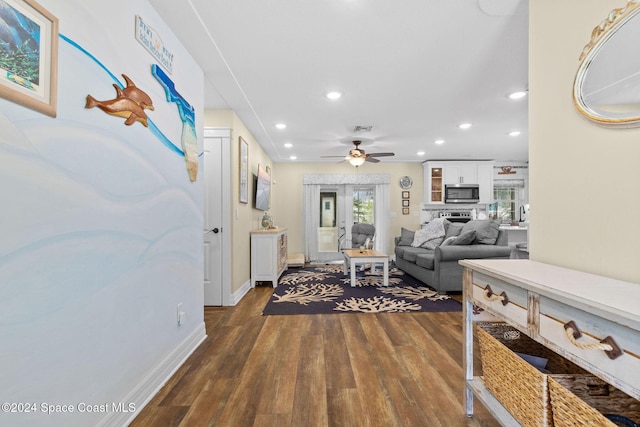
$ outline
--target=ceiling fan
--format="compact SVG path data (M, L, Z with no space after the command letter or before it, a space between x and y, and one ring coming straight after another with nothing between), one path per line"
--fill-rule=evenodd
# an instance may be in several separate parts
M357 167L361 165L366 161L368 162L377 163L381 161L376 157L381 157L394 156L395 154L391 152L372 153L366 154L364 150L359 148L359 145L363 142L359 140L354 140L353 143L355 147L350 150L347 156L321 156L324 158L343 157L343 161L349 161L350 164Z

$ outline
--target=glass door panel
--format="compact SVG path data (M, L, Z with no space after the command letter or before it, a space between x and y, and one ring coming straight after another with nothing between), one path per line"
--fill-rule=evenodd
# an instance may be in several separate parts
M375 187L356 187L353 192L352 206L353 216L353 223L363 222L366 223L375 224L374 212L375 212Z
M330 192L320 192L320 223L318 227L318 252L338 252L338 238L337 217L337 191L332 191Z
M344 232L344 186L334 186L330 187L321 187L318 203L319 215L319 221L317 225L317 243L318 261L325 262L339 261L343 259L340 249L340 240L343 236Z

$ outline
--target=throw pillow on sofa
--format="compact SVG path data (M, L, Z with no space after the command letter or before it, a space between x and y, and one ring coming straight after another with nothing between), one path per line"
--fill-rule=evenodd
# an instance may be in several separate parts
M400 239L398 242L397 246L411 246L412 243L414 239L415 233L414 231L409 230L402 227L401 230L401 234Z
M475 231L475 243L493 245L496 243L499 232L499 222L494 220L473 220L464 224L461 234L471 230Z
M475 242L476 234L474 230L470 230L457 236L452 236L447 238L442 242L441 246L458 245L470 245Z
M448 246L452 244L452 242L459 236L454 236L446 237L445 235L445 238L443 242L442 242L440 246Z
M471 245L476 239L476 231L472 230L467 231L462 233L458 236L451 243L451 245Z
M446 234L445 236L445 240L449 239L450 237L454 237L459 236L464 226L464 223L450 223L450 224L447 228Z
M420 247L428 249L434 249L441 244L446 234L445 224L450 222L443 218L439 218L430 222L423 228L415 232L414 239L411 245L413 247Z

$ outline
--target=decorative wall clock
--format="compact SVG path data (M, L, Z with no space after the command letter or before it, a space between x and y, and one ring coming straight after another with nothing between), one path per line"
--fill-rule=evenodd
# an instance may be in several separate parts
M400 180L400 184L401 188L406 189L412 188L411 187L413 183L412 179L408 176L403 176Z

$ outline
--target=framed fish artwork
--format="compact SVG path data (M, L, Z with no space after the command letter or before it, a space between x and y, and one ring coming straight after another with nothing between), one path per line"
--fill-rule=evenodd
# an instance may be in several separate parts
M33 0L0 0L0 60L0 97L53 117L56 116L58 44L58 19Z

